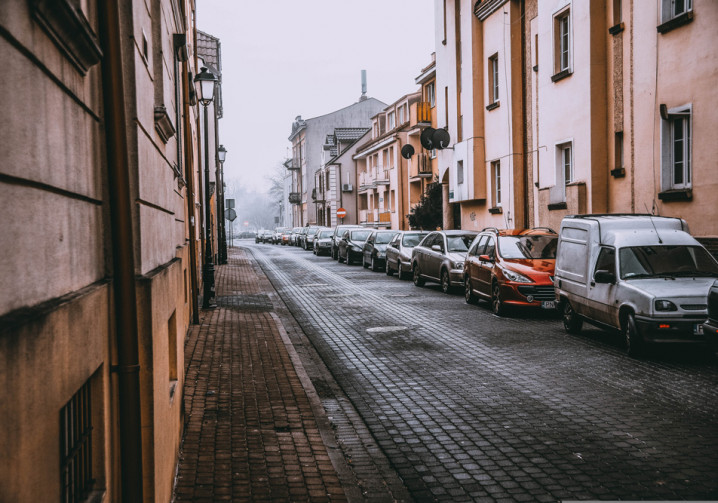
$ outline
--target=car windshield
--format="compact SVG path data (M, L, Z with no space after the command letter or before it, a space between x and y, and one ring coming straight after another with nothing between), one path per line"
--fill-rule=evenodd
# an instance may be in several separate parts
M396 234L396 233L387 232L383 232L381 233L377 233L375 239L375 244L388 244Z
M354 241L358 241L362 242L366 240L372 231L364 230L358 230L356 231L351 231L350 234L350 240Z
M331 238L333 234L333 230L321 230L318 236L320 238Z
M467 252L469 247L476 235L462 235L460 236L447 236L448 248L448 252Z
M554 235L523 235L521 236L499 236L498 240L499 250L499 254L506 259L555 259L558 237Z
M651 246L627 247L619 249L620 275L622 279L628 279L652 277L697 276L711 276L718 277L718 262L703 248L699 246L684 246Z
M402 239L402 243L404 247L415 247L428 233L406 233Z

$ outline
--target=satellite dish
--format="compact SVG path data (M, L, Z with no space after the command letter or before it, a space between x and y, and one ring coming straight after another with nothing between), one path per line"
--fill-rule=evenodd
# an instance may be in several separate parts
M432 150L435 148L433 144L433 136L436 131L434 128L428 127L422 131L420 137L420 141L423 147L428 150Z
M414 154L415 150L412 145L408 144L407 144L402 147L401 152L402 157L406 159L410 159Z
M431 138L431 142L435 148L439 149L443 149L448 147L450 143L450 136L448 132L444 129L436 129L433 134Z

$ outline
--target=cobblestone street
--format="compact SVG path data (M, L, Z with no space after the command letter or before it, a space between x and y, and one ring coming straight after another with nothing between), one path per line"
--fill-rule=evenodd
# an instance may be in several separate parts
M349 266L294 248L243 243L253 254L371 434L381 450L376 459L379 467L384 454L415 501L545 501L591 499L717 499L718 491L718 368L714 359L696 348L656 350L640 361L627 357L618 337L587 326L581 336L566 336L559 319L543 313L514 313L505 319L492 315L486 305L468 306L460 293L442 295L437 284L421 287L355 266ZM338 397L314 383L332 422L341 427L341 410L333 417ZM354 447L343 441L340 427L336 436L346 456ZM359 441L370 454L373 447Z

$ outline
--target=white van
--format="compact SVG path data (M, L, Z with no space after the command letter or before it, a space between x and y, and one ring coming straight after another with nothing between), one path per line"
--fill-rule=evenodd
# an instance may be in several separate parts
M556 298L562 311L565 330L573 334L580 332L584 320L600 327L618 329L623 333L629 355L639 355L645 342L706 342L701 326L707 317L707 294L718 273L718 264L708 251L689 234L687 223L683 219L640 215L615 214L611 215L576 215L564 217L560 228L554 280Z

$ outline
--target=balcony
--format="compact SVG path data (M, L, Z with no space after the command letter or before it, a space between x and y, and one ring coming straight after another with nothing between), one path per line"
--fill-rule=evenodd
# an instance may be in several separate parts
M410 179L431 178L433 175L431 163L431 159L429 158L428 154L424 152L419 152L416 157L416 161L411 161Z
M429 102L417 102L417 125L424 126L431 126L432 120L431 107Z
M285 167L289 170L299 170L302 168L301 167L300 163L292 159L288 159L284 164Z
M299 205L297 204L301 204L301 194L298 192L291 192L290 191L288 201L289 199L289 203Z
M376 176L375 185L379 184L384 185L388 185L390 182L389 176L389 172L388 170L378 169L376 173Z
M391 213L388 211L378 212L378 219L379 225L384 226L391 226Z
M372 172L359 172L359 190L364 191L376 187L376 179Z

